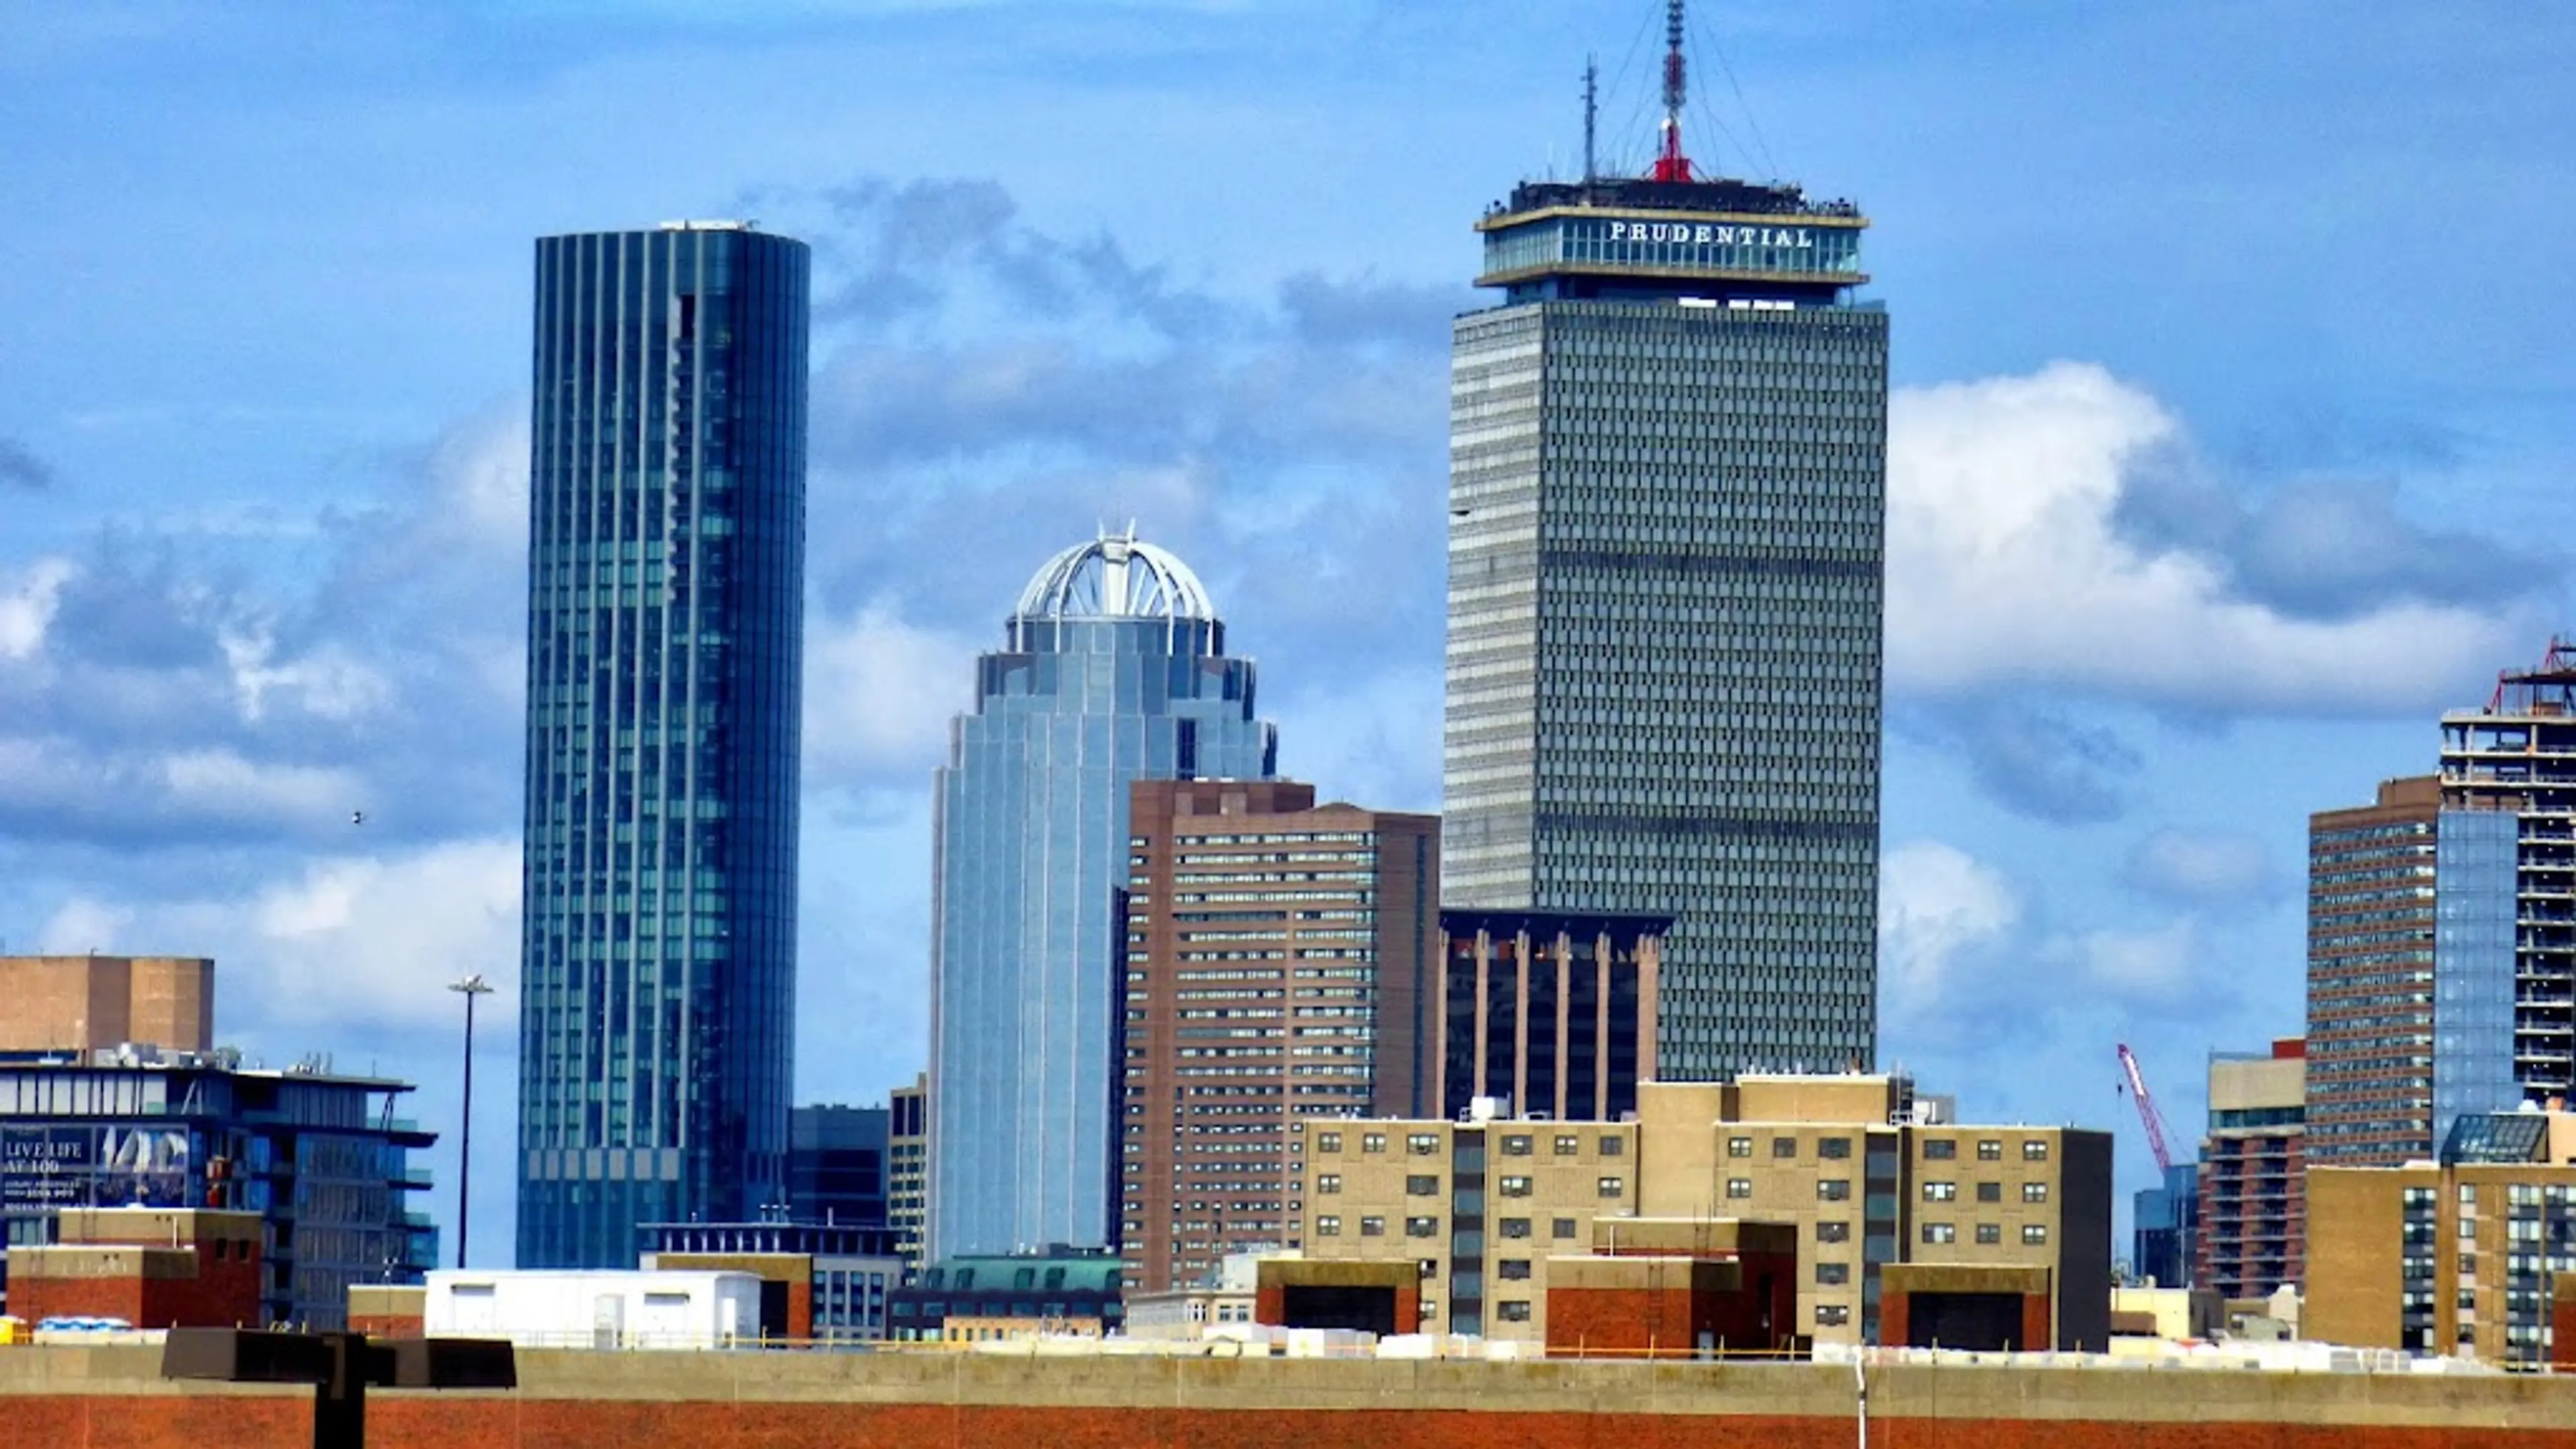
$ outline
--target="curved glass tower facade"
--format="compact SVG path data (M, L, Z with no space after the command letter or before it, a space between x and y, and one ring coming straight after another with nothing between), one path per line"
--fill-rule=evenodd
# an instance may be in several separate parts
M1256 718L1254 663L1225 657L1223 627L1202 585L1176 557L1130 538L1105 538L1062 551L1033 577L1007 624L1004 649L979 657L975 706L952 723L949 757L936 780L930 1254L944 1257L1061 1244L1112 1244L1118 1139L1114 1127L1122 890L1128 878L1128 784L1137 779L1268 778L1275 774L1275 727Z
M806 408L808 248L734 223L674 223L655 231L557 236L536 244L517 1263L523 1267L633 1267L640 1222L741 1221L782 1196L792 1062Z

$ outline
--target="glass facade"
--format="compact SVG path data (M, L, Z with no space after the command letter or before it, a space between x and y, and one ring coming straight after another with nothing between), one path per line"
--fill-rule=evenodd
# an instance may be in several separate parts
M1106 538L1065 550L1038 572L1008 622L1004 649L979 657L974 708L953 722L948 760L936 780L929 1256L945 1258L1046 1248L1115 1246L1118 1138L1112 1130L1113 1065L1121 1048L1116 957L1126 922L1119 892L1129 877L1129 782L1140 779L1269 778L1275 774L1275 729L1257 718L1253 662L1224 656L1224 630L1197 579L1173 556L1128 538Z
M2454 1121L2464 1115L2510 1110L2523 1097L2514 1070L2516 1003L2515 917L2520 818L2507 812L2463 810L2441 812L2437 834L2433 1111L2434 1141L2448 1141Z
M1793 284L1772 273L1675 266L1664 280L1595 275L1573 261L1542 279L1513 281L1510 302L1455 323L1442 899L1444 907L1673 914L1664 947L1657 1067L1669 1079L1709 1079L1747 1070L1867 1068L1874 1059L1887 317L1832 278Z
M81 1207L208 1207L259 1214L264 1225L262 1311L268 1321L335 1329L345 1324L348 1288L353 1284L416 1283L438 1263L438 1234L427 1213L411 1208L411 1195L430 1189L428 1170L411 1164L410 1153L433 1146L436 1137L390 1115L393 1100L412 1090L409 1083L308 1072L245 1072L193 1054L156 1063L79 1065L29 1058L0 1062L0 1214L9 1244L50 1242L58 1211Z
M802 243L722 222L539 240L536 266L517 1263L524 1268L632 1267L640 1222L749 1219L782 1195L791 1078L804 513L808 252Z

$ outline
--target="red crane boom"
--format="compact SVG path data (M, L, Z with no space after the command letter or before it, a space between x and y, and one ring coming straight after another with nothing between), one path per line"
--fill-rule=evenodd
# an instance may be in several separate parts
M2126 1044L2118 1044L2117 1054L2135 1098L2138 1112L2152 1153L2161 1173L2169 1171L2173 1163L2166 1140L2161 1114L2154 1104L2138 1060Z

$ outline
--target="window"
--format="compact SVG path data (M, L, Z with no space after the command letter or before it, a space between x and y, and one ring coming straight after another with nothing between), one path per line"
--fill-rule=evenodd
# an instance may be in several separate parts
M1416 1174L1407 1176L1405 1191L1408 1196L1437 1196L1439 1192L1439 1180L1435 1175Z
M2473 1287L2465 1287L2458 1290L2456 1296L2456 1309L2462 1313L2475 1314L2477 1294Z
M1739 1178L1727 1179L1725 1194L1729 1199L1746 1199L1752 1197L1753 1185L1751 1179Z
M1956 1243L1955 1225L1944 1222L1927 1222L1922 1225L1921 1234L1922 1243L1938 1245Z
M2001 1228L1999 1224L1991 1223L1978 1223L1975 1228L1975 1241L1980 1244L1989 1245L1996 1245L2001 1243Z
M1847 1201L1851 1194L1851 1185L1849 1179L1820 1179L1817 1183L1817 1194L1820 1201Z
M2022 1228L2022 1241L2026 1244L2045 1244L2048 1240L2048 1230L2045 1225L2029 1224Z
M1840 1243L1848 1241L1850 1236L1850 1225L1848 1221L1836 1220L1819 1220L1816 1225L1816 1238L1819 1243Z
M1551 1219L1551 1238L1555 1240L1567 1240L1575 1238L1578 1232L1577 1220L1569 1217L1559 1217Z
M1927 1139L1922 1142L1921 1155L1923 1159L1931 1161L1946 1161L1955 1160L1957 1143L1949 1139Z
M1956 1200L1956 1183L1947 1181L1927 1181L1922 1184L1922 1195L1924 1202L1948 1202Z
M1797 1140L1793 1137L1775 1137L1772 1141L1772 1155L1775 1160L1794 1159L1797 1155Z
M2002 1157L2002 1143L1996 1139L1981 1139L1978 1144L1977 1155L1979 1161L2000 1161Z
M2478 1201L2477 1185L2473 1183L2462 1183L2457 1185L2457 1201L2462 1208L2476 1208Z
M1315 1140L1317 1153L1339 1154L1342 1150L1342 1134L1338 1132L1322 1132L1317 1134Z
M1340 1174L1318 1174L1315 1183L1315 1190L1318 1195L1340 1194L1342 1185Z
M1500 1321L1511 1322L1531 1322L1531 1303L1525 1300L1503 1300L1497 1304L1497 1317Z
M1437 1155L1440 1145L1439 1134L1429 1133L1408 1134L1408 1151L1415 1155Z
M1998 1203L2002 1201L2001 1183L1990 1181L1976 1183L1976 1200L1982 1203Z
M2476 1235L2477 1223L2476 1218L2463 1216L2458 1221L2458 1236L2463 1239L2474 1239Z
M1502 1141L1502 1155L1515 1156L1530 1156L1533 1150L1533 1138L1526 1134L1505 1135Z
M1579 1149L1579 1141L1576 1136L1568 1134L1555 1135L1553 1142L1553 1153L1560 1156L1575 1154Z
M1372 1132L1363 1134L1361 1141L1361 1151L1372 1154L1382 1153L1386 1150L1387 1138L1384 1133Z
M1605 1157L1623 1156L1625 1139L1619 1136L1606 1134L1599 1139L1599 1153Z
M1409 1238L1429 1238L1436 1237L1438 1233L1438 1218L1423 1216L1415 1216L1406 1218L1406 1233Z
M1597 1188L1598 1196L1605 1198L1616 1198L1624 1195L1624 1180L1619 1177L1606 1176L1598 1179Z
M1315 1232L1317 1236L1327 1237L1340 1235L1341 1229L1340 1217L1333 1215L1319 1215L1315 1220Z
M1849 1283L1849 1264L1837 1262L1820 1262L1815 1265L1815 1282L1821 1286L1843 1286Z
M1827 1137L1819 1140L1818 1146L1820 1158L1826 1160L1849 1160L1852 1148L1851 1139L1847 1137Z
M2030 1203L2042 1203L2048 1201L2048 1184L2044 1182L2025 1182L2022 1186L2022 1201Z
M1753 1151L1752 1138L1743 1136L1735 1136L1728 1139L1727 1155L1731 1158L1750 1158Z
M1505 1259L1498 1262L1498 1275L1501 1280L1510 1281L1522 1281L1530 1279L1532 1275L1531 1259Z
M1849 1306L1844 1304L1818 1304L1815 1311L1815 1321L1818 1327L1842 1326L1849 1322Z
M1378 1214L1361 1217L1360 1224L1360 1235L1370 1237L1383 1237L1386 1231L1386 1219Z
M2022 1142L2022 1156L2025 1161L2046 1161L2049 1156L2049 1145L2045 1140L2033 1139Z
M1506 1175L1500 1178L1499 1184L1500 1195L1508 1197L1525 1197L1531 1195L1533 1179L1527 1176Z
M1532 1236L1532 1220L1528 1218L1505 1218L1501 1220L1501 1235L1507 1239L1526 1239Z

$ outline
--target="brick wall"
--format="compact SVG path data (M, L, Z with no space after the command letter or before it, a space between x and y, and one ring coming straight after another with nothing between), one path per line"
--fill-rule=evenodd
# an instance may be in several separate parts
M1276 1412L997 1405L963 1409L915 1404L585 1401L385 1394L370 1398L367 1428L372 1449L527 1449L563 1445L672 1444L774 1449L978 1449L997 1444L1123 1449L1491 1449L1498 1443L1546 1449L1652 1446L1656 1449L1847 1449L1856 1436L1850 1417L1376 1409ZM2463 1427L1899 1418L1872 1416L1873 1441L1901 1449L2546 1449L2576 1441L2576 1431ZM301 1449L310 1442L309 1395L155 1396L28 1397L6 1403L16 1442L105 1449Z
M735 1449L1095 1445L1107 1449L1492 1449L1501 1443L1543 1449L1839 1449L1856 1441L1854 1384L1849 1366L1084 1358L951 1352L914 1354L523 1353L518 1393L378 1393L369 1400L369 1442L379 1449L532 1449L552 1445L699 1445ZM1890 1449L2543 1449L2576 1444L2576 1380L2532 1376L2454 1377L2193 1371L2181 1388L2176 1375L2123 1369L1947 1366L1869 1369L1870 1443ZM109 1449L284 1449L309 1443L309 1390L162 1383L157 1349L0 1349L0 1417L13 1443Z
M199 1242L192 1251L138 1247L84 1253L77 1272L57 1272L44 1265L46 1256L69 1250L23 1250L15 1255L9 1285L10 1312L31 1324L49 1317L111 1317L124 1319L142 1329L194 1326L261 1326L260 1262L255 1252L241 1256L213 1257L211 1243Z

